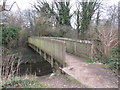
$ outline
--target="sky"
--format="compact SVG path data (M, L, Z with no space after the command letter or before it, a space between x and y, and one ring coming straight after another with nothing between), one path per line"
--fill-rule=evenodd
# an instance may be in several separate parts
M17 3L21 10L22 10L26 9L31 8L31 4L33 4L38 0L7 0L7 5L12 5L13 2L17 2ZM103 0L106 5L111 5L116 4L117 5L120 0ZM14 11L18 9L16 5L14 5L12 9L12 11ZM3 0L0 0L0 5L1 5ZM74 3L76 0L70 0ZM53 1L51 0L46 0L49 1Z
M31 8L31 4L33 4L38 0L7 0L7 3L6 3L9 7L14 3L12 2L17 2L18 5L21 11L26 9L30 9ZM103 0L103 4L107 7L108 6L115 5L113 4L118 5L118 3L120 0ZM76 5L74 5L77 0L71 0L71 5L72 7L71 14L75 9L76 11L75 6ZM73 17L71 20L73 28L76 28L75 23L76 19ZM17 10L19 10L17 6L15 5L13 6L11 11L14 12ZM0 5L2 5L3 0L0 0ZM106 17L106 15L104 12L102 16L105 17ZM50 2L53 0L48 0L46 1Z

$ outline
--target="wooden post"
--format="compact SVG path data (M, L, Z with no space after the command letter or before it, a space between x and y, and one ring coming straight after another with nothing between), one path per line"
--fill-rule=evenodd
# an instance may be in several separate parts
M94 48L94 46L92 42L91 49L91 57L89 58L93 59L94 53L93 54Z

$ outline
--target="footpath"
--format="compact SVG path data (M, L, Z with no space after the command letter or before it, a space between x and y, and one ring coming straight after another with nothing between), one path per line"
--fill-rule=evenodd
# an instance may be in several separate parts
M66 54L66 62L68 66L62 69L64 73L65 72L67 74L71 76L87 87L90 88L118 88L118 78L112 75L110 70L106 69L103 68L103 64L95 63L88 63L83 61L82 58L69 54Z

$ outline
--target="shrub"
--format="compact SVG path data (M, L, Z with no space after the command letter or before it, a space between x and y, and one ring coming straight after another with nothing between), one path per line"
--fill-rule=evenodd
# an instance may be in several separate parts
M118 49L113 50L111 57L109 59L109 63L108 64L111 69L118 69L119 65L118 67L119 64L118 60L119 56L118 58L118 53L120 52L120 48Z
M9 27L7 28L3 28L2 31L2 44L4 45L8 45L11 41L19 39L18 38L19 34L18 33L20 29L20 27Z
M106 57L104 57L104 60L103 58L101 62L107 65L108 65L109 68L114 69L118 69L119 65L118 67L119 63L118 60L119 56L118 58L118 53L120 53L120 48L116 48L118 49L113 49L113 50L110 56Z

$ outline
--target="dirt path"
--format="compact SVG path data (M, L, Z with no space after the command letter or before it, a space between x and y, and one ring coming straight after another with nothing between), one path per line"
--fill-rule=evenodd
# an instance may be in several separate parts
M78 82L77 81L76 82L74 78L74 80L72 79L68 79L71 77L67 78L66 75L59 75L57 76L51 76L53 77L48 76L44 76L38 77L38 80L43 83L51 87L52 88L85 88L85 86L84 86Z
M63 68L63 71L67 73L69 75L70 75L80 82L88 87L93 88L118 88L117 77L111 75L110 72L111 74L110 70L104 69L102 67L103 65L102 64L94 63L89 63L83 62L82 58L80 58L76 56L67 54L66 57L66 62L68 65L68 67Z

